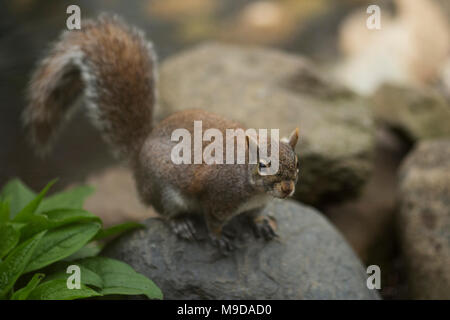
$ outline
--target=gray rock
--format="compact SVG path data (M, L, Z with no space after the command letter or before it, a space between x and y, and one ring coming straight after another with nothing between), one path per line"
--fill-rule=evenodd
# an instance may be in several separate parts
M103 254L125 261L138 271L152 279L161 289L166 299L378 299L378 292L367 289L366 284L367 277L361 263L345 241L332 225L315 210L292 201L275 200L267 207L267 213L275 218L279 239L267 242L261 239L256 240L241 216L235 219L229 229L237 234L235 241L238 248L227 257L222 256L206 237L206 229L200 228L200 236L201 240L195 243L179 240L161 220L154 218L145 221L147 228L124 236L107 247Z
M359 198L355 200L325 207L322 211L345 237L354 250L363 262L374 262L383 269L382 262L388 261L392 258L382 260L381 257L391 257L396 235L392 232L394 225L394 218L397 207L397 171L404 157L406 147L398 137L388 130L380 128L377 132L377 143L374 160L374 170L371 177L364 187ZM387 286L383 283L383 289Z
M367 179L372 168L371 158L374 145L373 128L370 112L365 100L329 81L318 73L312 65L301 57L269 49L236 46L211 43L196 47L166 60L161 66L160 83L160 99L161 105L160 116L182 109L197 108L209 110L239 121L249 128L279 128L281 136L286 136L296 127L300 127L300 139L297 148L301 161L301 174L296 195L302 202L314 204L349 198L356 194Z
M393 129L409 141L414 142L422 139L435 138L450 136L450 105L442 93L432 87L425 89L401 87L393 85L384 85L374 94L374 115L377 120L388 127Z
M409 287L412 298L423 299L450 299L450 139L444 140L433 140L421 142L408 157L402 166L400 173L400 195L401 205L400 216L398 220L403 252L408 270Z

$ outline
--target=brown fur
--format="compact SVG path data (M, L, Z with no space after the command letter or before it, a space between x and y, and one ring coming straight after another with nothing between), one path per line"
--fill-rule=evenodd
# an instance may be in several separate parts
M97 21L85 20L80 31L64 32L59 40L53 47L46 58L40 63L31 80L29 91L29 104L24 113L25 126L29 129L32 140L41 150L46 149L62 123L69 107L84 90L85 97L91 105L96 105L98 114L93 115L97 124L101 127L104 137L122 154L136 153L151 129L152 121L152 110L155 100L154 57L149 51L150 44L145 40L140 32L126 25L116 17L102 16Z
M228 129L245 128L237 122L229 120L216 114L201 110L187 110L171 115L156 126L144 144L134 170L138 188L144 202L154 205L158 211L172 217L181 214L203 214L206 218L207 222L216 221L220 227L236 214L240 213L239 208L252 198L262 195L268 194L279 197L284 197L292 191L298 178L296 155L290 143L280 143L279 147L280 169L277 174L261 177L257 171L258 164L248 164L248 148L245 164L223 164L209 165L205 163L199 164L174 164L171 160L171 150L178 142L171 141L171 134L176 129L185 128L194 136L194 121L201 120L203 132L212 127L220 130L224 138ZM164 194L168 192L167 187L175 190L183 197L192 200L192 205L185 208L168 208ZM261 201L260 210L264 207L265 203ZM210 142L202 142L204 147ZM223 147L225 154L225 137ZM190 153L193 155L193 145ZM291 139L298 139L297 135Z

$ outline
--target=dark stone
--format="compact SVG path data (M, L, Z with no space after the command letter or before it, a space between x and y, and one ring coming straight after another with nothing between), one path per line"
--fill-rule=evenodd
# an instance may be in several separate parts
M366 286L367 275L361 263L344 239L328 221L315 209L289 201L274 200L266 209L266 213L272 216L276 221L279 238L266 243L263 239L255 239L244 217L238 217L229 224L228 230L236 234L235 242L238 248L228 256L222 256L206 237L206 231L203 226L199 231L202 240L196 243L181 240L177 238L163 221L157 218L148 219L145 223L147 228L119 238L105 249L104 254L125 261L138 271L152 279L161 289L166 299L378 299L378 292L369 290Z
M407 158L401 167L399 183L400 213L398 224L404 257L408 272L408 280L411 298L420 299L450 299L450 139L437 139L420 142Z
M450 105L446 98L437 90L431 87L427 88L410 88L387 84L378 89L373 98L373 106L374 116L377 121L391 129L408 142L416 142L425 139L436 138L450 136Z

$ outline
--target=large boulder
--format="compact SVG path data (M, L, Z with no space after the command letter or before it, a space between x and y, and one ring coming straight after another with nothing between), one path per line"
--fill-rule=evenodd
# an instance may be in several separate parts
M413 88L399 86L390 84L386 84L377 90L373 98L374 104L374 115L377 121L392 129L410 142L415 142L422 139L435 138L446 136L450 136L450 103L440 91L431 87L427 88Z
M444 140L432 140L420 143L404 162L400 174L400 194L401 206L399 224L402 246L406 264L408 268L408 273L410 292L413 298L424 299L450 299L450 139Z
M373 138L373 125L366 101L320 75L313 65L301 57L269 49L209 43L184 52L168 59L161 65L160 84L160 96L161 108L159 116L183 109L196 108L209 110L239 121L249 128L273 128L280 129L280 136L286 136L296 127L300 127L300 139L297 148L301 160L301 175L297 189L296 196L305 203L314 204L349 198L357 194L371 172L372 166L371 158L374 145Z
M166 299L354 299L378 299L378 293L367 288L366 283L367 275L360 262L343 238L330 223L315 210L292 201L274 200L265 211L275 219L279 238L270 242L259 239L255 239L245 219L239 217L232 221L228 231L236 234L235 242L237 249L227 256L222 256L207 238L204 224L198 223L201 241L191 242L178 239L164 222L154 217L145 221L146 228L121 237L107 247L102 254L125 261L138 271L152 279L161 289Z

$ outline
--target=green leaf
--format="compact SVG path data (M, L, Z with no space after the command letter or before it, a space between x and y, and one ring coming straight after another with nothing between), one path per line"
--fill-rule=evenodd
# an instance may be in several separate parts
M17 228L12 225L4 225L0 226L0 258L2 258L8 254L18 243L20 238L20 233Z
M161 290L155 285L155 283L143 275L138 273L130 266L120 261L104 257L91 257L73 263L84 267L94 272L99 275L103 282L103 288L99 291L103 295L115 294L136 295L145 295L150 299L162 299L163 297Z
M17 291L12 295L11 300L26 300L29 295L37 286L45 276L44 274L40 273L35 273L32 278L25 287L22 288Z
M83 266L76 263L63 262L59 262L45 270L50 273L46 280L50 280L61 279L67 280L70 275L66 273L68 266L76 264L80 269L80 280L83 285L92 286L96 287L100 289L103 287L103 281L99 275Z
M101 252L102 248L103 247L95 243L88 243L88 244L73 254L63 260L66 261L70 261L91 257L96 256Z
M79 186L66 191L58 193L43 200L37 212L40 213L40 212L51 211L51 210L64 208L65 209L81 209L86 198L94 192L94 188L87 186Z
M22 274L34 252L37 247L45 234L46 231L43 231L25 242L14 249L0 265L0 299L5 296L12 287L19 277Z
M100 218L87 211L80 209L59 209L51 211L45 213L48 218L50 222L51 227L60 225L70 223L81 220L82 222L91 221L101 222Z
M80 266L81 278L82 285L95 286L97 291L103 295L145 295L151 299L162 299L163 295L159 288L149 279L141 274L137 273L132 267L120 261L104 257L92 257L69 262L61 262L51 266L47 270L52 273L49 279L67 279L66 269L70 265L75 265Z
M44 267L50 264L65 258L69 256L77 251L93 238L100 228L100 224L91 222L92 223L87 223L70 225L51 230L45 235L34 252L31 259L31 263L26 267L25 272L33 271Z
M25 185L18 179L13 179L5 185L0 193L0 197L4 199L9 199L10 203L11 215L14 216L20 211L31 201L36 197L36 194Z
M80 209L57 209L52 211L34 215L30 218L29 222L26 226L22 231L22 239L25 239L43 230L48 229L54 229L66 225L74 223L95 222L101 223L101 219L87 211Z
M26 223L22 223L14 222L11 221L6 224L7 225L12 226L14 228L18 231L21 232L21 231L26 225Z
M8 200L0 201L0 226L6 224L10 219L10 211L9 198Z
M28 219L27 223L23 223L23 227L21 232L21 236L20 240L21 242L29 238L35 234L48 229L50 229L46 227L50 224L49 223L47 216L42 214L34 214Z
M54 180L47 184L47 186L39 193L40 194L31 201L18 213L14 216L13 221L18 222L27 222L34 214L48 190L56 181L57 180Z
M127 222L125 223L113 226L109 228L100 230L99 232L94 239L95 240L99 240L107 238L112 236L116 236L126 232L133 229L146 227L144 225L139 223L133 222Z
M67 281L63 279L54 279L56 280L47 281L43 283L33 290L28 297L28 300L70 300L82 298L87 298L91 297L100 296L100 294L84 285L81 285L81 289L68 289L67 285Z

